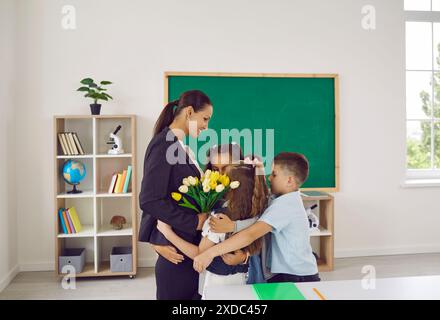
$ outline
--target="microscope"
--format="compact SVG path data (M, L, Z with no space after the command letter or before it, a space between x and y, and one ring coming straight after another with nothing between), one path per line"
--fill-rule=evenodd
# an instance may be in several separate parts
M108 150L108 154L113 155L123 154L124 152L121 138L117 135L120 130L123 127L120 125L118 125L114 131L110 133L110 141L106 143L108 144L112 144L113 145L111 149Z

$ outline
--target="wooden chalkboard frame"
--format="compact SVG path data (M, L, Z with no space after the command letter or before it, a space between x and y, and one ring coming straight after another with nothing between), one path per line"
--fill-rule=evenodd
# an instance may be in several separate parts
M339 123L340 119L339 112L339 106L340 102L339 93L339 74L302 74L280 73L236 73L214 72L181 72L169 71L164 73L164 105L168 104L169 82L169 77L176 76L195 76L218 77L257 77L280 78L332 78L334 81L334 88L335 92L334 94L335 100L334 104L335 108L334 112L335 116L335 187L321 188L304 188L300 190L305 191L337 192L338 192L340 187L339 180L340 169L339 160L340 145L339 132Z

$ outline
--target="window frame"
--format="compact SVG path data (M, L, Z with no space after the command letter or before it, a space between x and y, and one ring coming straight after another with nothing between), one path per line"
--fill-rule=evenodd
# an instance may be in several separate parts
M440 186L440 168L435 168L434 123L440 123L440 118L435 118L432 110L431 116L425 119L408 118L408 114L406 110L405 115L406 132L405 145L405 156L406 181L402 184L405 186L417 186L417 183L421 186L429 186L431 185ZM411 169L407 167L407 127L409 121L424 121L431 122L431 169ZM407 22L427 22L431 23L432 33L431 47L432 53L432 64L430 70L420 70L408 69L406 65L406 58L405 61L405 83L407 83L407 73L413 71L419 71L431 72L433 78L436 73L440 73L440 70L435 69L434 35L434 23L440 23L440 11L432 11L432 0L431 2L431 11L408 11L404 10L405 36L405 44L406 42L406 26ZM435 99L434 93L435 91L434 85L432 85L431 99ZM405 84L405 94L407 94L407 88ZM405 48L405 58L407 52Z

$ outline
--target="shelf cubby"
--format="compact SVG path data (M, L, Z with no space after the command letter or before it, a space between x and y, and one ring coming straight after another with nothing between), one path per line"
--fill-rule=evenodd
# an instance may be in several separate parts
M113 237L102 237L98 238L98 246L97 248L98 252L97 256L99 260L98 267L98 273L107 274L111 274L110 267L110 255L113 247L125 247L132 246L132 236L122 236L117 238ZM118 272L114 274L119 274Z
M133 233L131 212L132 210L131 206L132 204L129 198L125 197L126 198L103 198L97 199L97 237L120 236L131 236ZM126 219L126 223L121 230L114 230L112 225L110 223L112 217L117 215L122 216Z
M93 119L88 117L76 116L66 118L60 117L56 119L56 136L58 136L58 133L67 132L76 132L77 135L84 150L85 155L90 157L93 153ZM85 156L81 155L72 156L64 155L63 151L59 142L57 142L57 156L61 157L76 158L80 158Z
M97 189L97 194L101 194L108 193L109 186L111 182L114 173L122 173L132 162L132 157L112 157L108 158L96 158L97 179L96 183ZM131 193L132 189L132 177L130 177L127 193Z
M334 267L334 198L329 194L323 193L318 196L302 196L303 201L305 208L311 207L314 204L319 205L311 211L319 218L319 231L317 230L311 231L310 235L310 239L313 251L318 255L318 268L320 272L332 271Z
M69 194L68 191L72 190L73 186L69 185L63 178L63 167L67 159L61 159L57 158L56 161L57 173L58 171L57 180L57 196L64 197L86 197L89 195L93 194L94 190L93 171L94 173L93 158L88 158L74 159L84 164L86 171L86 175L84 179L77 185L77 189L82 191L82 193L76 194Z
M80 116L54 116L54 194L55 212L56 274L60 276L67 276L59 271L58 258L64 248L86 248L86 264L83 271L75 277L119 276L124 275L132 277L136 275L137 269L137 218L136 163L136 117L132 115L116 115ZM65 182L62 175L63 164L69 159L73 159L83 162L86 167L86 176L77 187L83 193L75 194L66 193L74 188ZM133 268L132 272L111 272L109 262L111 246L132 246ZM75 207L82 225L81 232L74 234L64 234L61 228L58 213L59 208L68 208ZM73 156L64 155L58 141L59 132L76 132L84 149L86 154ZM129 186L128 193L109 194L108 189L113 172L122 172L129 165L133 166ZM109 133L114 131L118 125L123 125L118 134L122 139L126 153L118 155L110 155L106 152L112 147L106 143L109 139ZM113 230L110 221L113 215L120 215L125 217L127 222L122 230Z
M97 118L96 125L96 152L97 156L108 156L107 152L112 146L106 143L110 141L110 133L114 132L117 126L121 124L121 129L119 130L118 135L121 139L123 145L124 153L127 154L131 154L132 150L131 142L132 130L132 126L130 118L117 117Z

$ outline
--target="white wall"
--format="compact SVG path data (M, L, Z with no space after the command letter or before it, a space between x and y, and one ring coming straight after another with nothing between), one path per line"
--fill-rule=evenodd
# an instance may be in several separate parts
M52 155L52 115L57 114L89 114L88 103L75 90L81 77L88 76L115 81L112 91L116 101L103 105L103 114L132 113L138 115L138 183L141 181L143 155L151 136L152 127L163 105L163 71L196 71L294 73L339 73L341 81L340 130L341 191L336 196L336 255L341 256L440 251L438 188L424 189L404 189L400 187L405 165L405 109L403 0L397 0L301 0L240 0L208 1L196 0L130 1L110 0L20 1L19 74L21 92L18 96L17 135L17 176L19 232L19 260L24 270L53 268L54 246ZM361 28L361 6L372 3L377 9L377 31L366 31ZM62 4L72 4L76 8L77 30L63 30L60 25ZM145 244L140 244L141 265L152 265L154 256Z
M14 90L16 83L15 71L16 23L16 5L14 0L2 0L0 3L0 183L0 292L18 272L17 220L16 202L15 165L15 112Z

